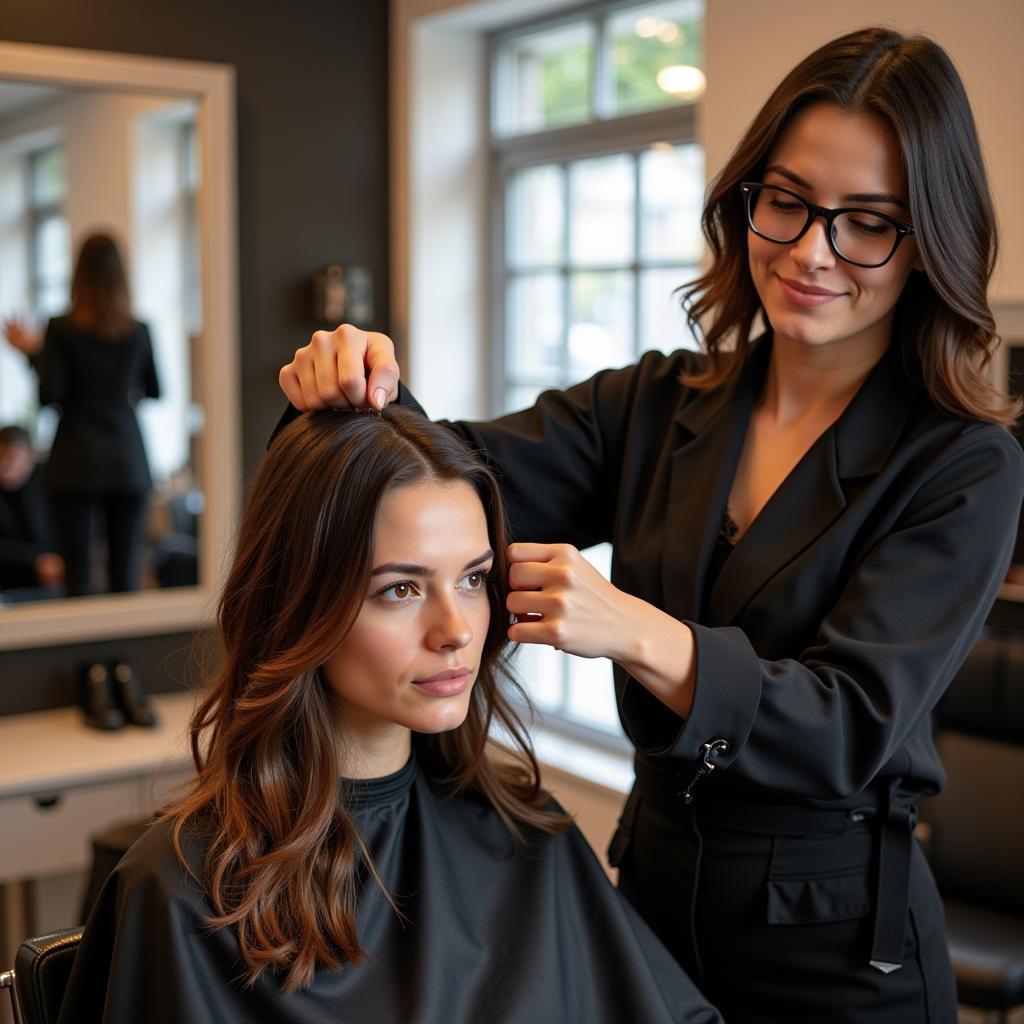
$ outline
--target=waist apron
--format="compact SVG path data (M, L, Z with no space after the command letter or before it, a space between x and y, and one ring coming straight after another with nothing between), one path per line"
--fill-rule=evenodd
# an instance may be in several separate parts
M956 990L947 950L941 899L914 833L916 809L893 781L848 800L821 805L742 802L716 791L706 781L691 789L690 778L637 757L637 779L608 852L621 889L731 1024L956 1024ZM690 804L683 797L689 788L694 797Z

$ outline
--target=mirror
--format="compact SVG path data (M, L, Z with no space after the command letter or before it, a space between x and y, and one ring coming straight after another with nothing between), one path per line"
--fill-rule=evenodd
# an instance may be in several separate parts
M73 556L74 568L49 592L9 574L0 593L0 649L192 629L209 621L231 543L231 524L238 497L237 313L233 69L220 65L16 44L0 44L0 321L14 322L9 338L28 349L47 338L32 360L0 338L0 426L24 427L44 463L29 482L33 497L16 506L23 523L29 508L49 514L48 546ZM131 295L131 317L104 339L80 326L81 303L68 313L71 274L82 242L99 231L111 237L119 248ZM0 488L25 487L23 461L8 479L0 464ZM90 485L87 511L82 508L83 482L105 474L106 498ZM18 449L23 433L0 434L0 456ZM71 537L92 512L92 533L76 549ZM83 585L82 549L93 553L88 585ZM82 385L85 365L97 380ZM109 543L102 527L111 509ZM82 406L96 405L91 423ZM64 591L100 595L58 597Z

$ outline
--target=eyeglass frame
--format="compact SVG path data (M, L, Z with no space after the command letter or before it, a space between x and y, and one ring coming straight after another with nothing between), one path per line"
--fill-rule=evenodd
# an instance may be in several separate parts
M791 245L804 236L814 222L820 217L826 221L826 235L831 251L841 260L852 265L867 269L877 269L889 263L904 239L915 233L914 227L908 223L879 211L863 207L828 208L811 202L791 189L781 186L762 182L744 181L738 186L744 197L744 205L748 227L759 237L774 244ZM849 258L838 249L834 237L834 221L840 214L861 213L882 219L893 225L897 232L897 237L888 256L879 263L865 264ZM762 189L772 189L793 197L804 206L808 214L805 224L793 238L782 241L763 234L754 226L752 204L753 197Z

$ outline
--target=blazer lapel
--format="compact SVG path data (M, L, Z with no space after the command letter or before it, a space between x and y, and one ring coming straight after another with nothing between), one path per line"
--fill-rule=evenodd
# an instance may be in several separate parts
M724 387L701 393L674 417L680 437L671 457L671 475L661 563L664 609L676 619L701 619L706 572L722 520L753 406L771 343L756 345L741 376Z
M876 474L884 464L897 441L910 410L907 382L895 344L880 360L838 420L822 434L778 488L727 559L711 593L708 621L715 625L733 622L743 608L776 574L806 551L836 520L847 506L848 483L855 479Z

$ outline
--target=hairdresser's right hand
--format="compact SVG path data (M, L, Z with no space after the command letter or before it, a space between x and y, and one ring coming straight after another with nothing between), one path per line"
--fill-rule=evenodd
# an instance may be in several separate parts
M41 350L44 341L42 333L31 328L28 323L15 316L6 320L3 324L3 333L8 343L15 349L30 358L35 355Z
M397 398L399 370L391 340L385 334L363 331L351 325L343 324L333 331L316 331L308 345L296 351L294 359L282 368L279 375L279 384L292 405L301 411L315 411L330 408L371 408L379 410Z

